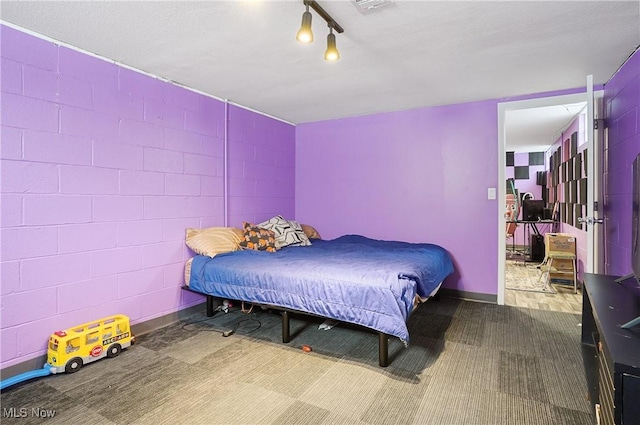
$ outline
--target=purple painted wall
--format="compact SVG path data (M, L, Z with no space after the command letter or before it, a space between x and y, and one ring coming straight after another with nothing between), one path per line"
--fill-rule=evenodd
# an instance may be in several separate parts
M446 280L444 287L462 291L495 296L498 292L497 201L487 199L487 188L497 188L497 103L564 95L585 92L584 87L553 92L436 107L301 124L296 127L296 220L314 225L326 239L349 233L360 233L374 238L436 243L448 249L454 259L456 273ZM501 217L505 206L500 206Z
M625 275L631 272L631 206L632 180L631 164L640 151L640 51L636 51L633 55L610 80L605 86L605 114L608 137L604 147L605 169L605 202L606 262L605 269L608 274L617 275Z
M44 354L49 333L114 313L128 314L134 323L165 315L203 301L200 297L182 290L184 261L193 255L184 245L185 227L223 226L223 165L224 103L5 26L0 26L2 65L1 134L1 331L0 368ZM229 106L229 225L240 225L242 220L260 221L277 214L294 217L295 127L235 106Z
M449 250L455 261L456 275L446 281L446 287L464 291L488 294L497 294L497 200L487 200L487 187L497 187L497 101L493 100L303 124L296 126L296 220L314 225L325 239L349 233L358 233L374 238L436 243Z

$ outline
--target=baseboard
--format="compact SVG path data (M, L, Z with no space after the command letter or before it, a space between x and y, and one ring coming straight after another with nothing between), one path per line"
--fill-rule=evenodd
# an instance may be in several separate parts
M524 251L528 249L528 245L511 245L509 242L506 246L506 248L507 252L512 251Z
M133 334L139 336L172 324L198 313L204 312L205 307L205 303L200 303L193 306L153 319L143 322L135 324L131 326Z
M141 336L150 332L177 322L193 315L204 311L205 307L205 303L201 303L182 310L176 311L160 317L143 322L131 325L132 333L137 336ZM42 368L47 361L46 354L22 362L5 368L0 371L0 376L3 380L25 372Z
M479 302L483 302L488 303L497 304L497 295L462 291L454 289L442 288L439 292L446 297L466 300Z
M47 355L42 355L5 368L0 371L0 376L2 380L4 380L25 372L35 370L42 369L44 365L47 361Z

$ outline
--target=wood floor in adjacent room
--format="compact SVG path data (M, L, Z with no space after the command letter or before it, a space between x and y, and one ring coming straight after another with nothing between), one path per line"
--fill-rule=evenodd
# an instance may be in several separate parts
M535 263L529 263L519 260L511 260L507 259L505 269L505 280L506 284L505 297L505 304L511 306L545 310L578 314L582 313L582 289L579 283L577 295L575 294L573 286L552 283L551 285L555 293L510 289L513 285L514 281L518 279L528 279L534 282L538 282L540 272ZM539 280L544 282L544 278Z

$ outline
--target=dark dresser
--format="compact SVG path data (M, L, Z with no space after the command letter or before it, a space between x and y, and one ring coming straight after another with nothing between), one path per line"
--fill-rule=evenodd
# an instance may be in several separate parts
M590 388L590 397L598 416L600 425L640 425L640 325L629 329L621 329L621 325L626 323L640 315L640 289L633 279L619 283L615 282L616 276L585 274L583 296L582 329L582 339L585 368Z

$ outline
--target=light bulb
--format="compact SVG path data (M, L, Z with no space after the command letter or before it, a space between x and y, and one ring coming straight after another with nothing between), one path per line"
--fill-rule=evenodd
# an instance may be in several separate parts
M303 14L301 27L297 33L296 39L302 43L309 43L313 42L313 35L311 26L312 20L312 16L308 9L308 5L306 10Z
M338 50L336 46L336 40L335 36L331 31L327 38L327 48L324 55L324 59L327 61L336 61L340 59L340 55Z

